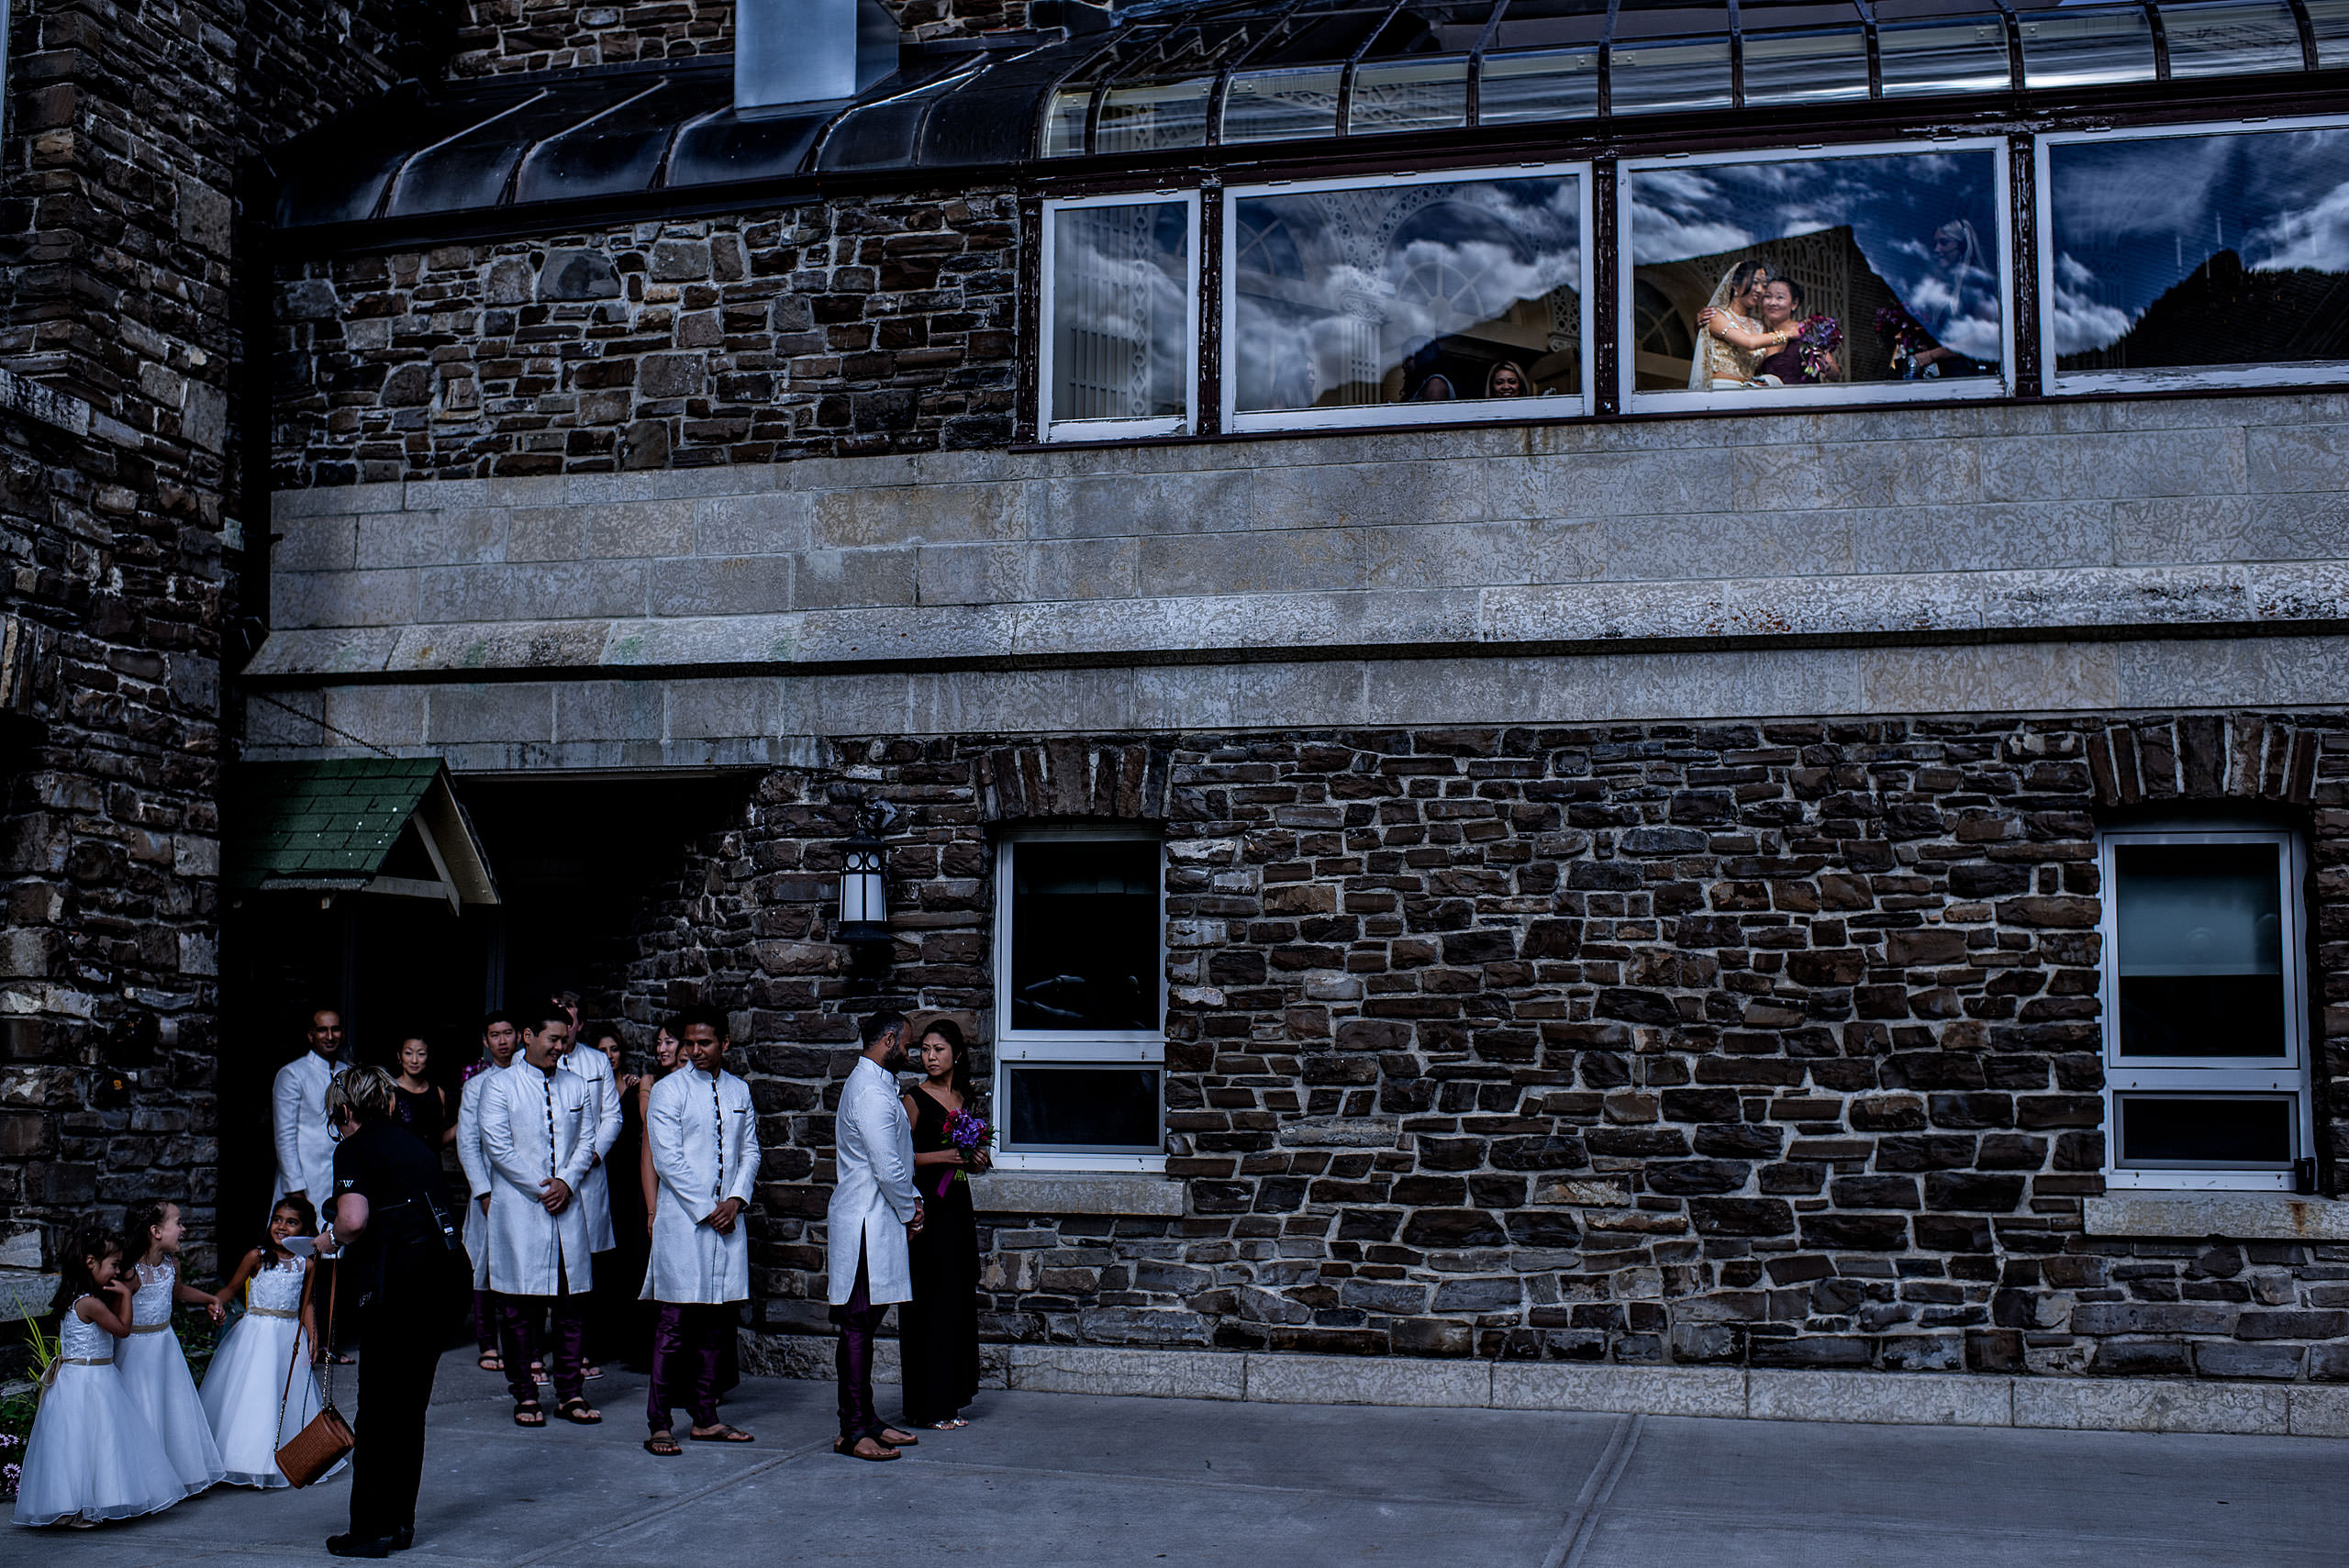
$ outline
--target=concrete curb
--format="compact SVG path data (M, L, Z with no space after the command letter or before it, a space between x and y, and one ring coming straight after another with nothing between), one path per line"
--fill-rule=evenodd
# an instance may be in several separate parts
M1694 1367L1634 1367L1486 1362L1145 1348L983 1345L988 1385L1023 1391L1278 1403L1512 1409L1829 1422L2349 1438L2349 1385L2332 1385ZM829 1345L811 1336L804 1343L823 1354L778 1354L772 1337L751 1362L805 1377L830 1375ZM894 1377L896 1357L889 1355L880 1371Z

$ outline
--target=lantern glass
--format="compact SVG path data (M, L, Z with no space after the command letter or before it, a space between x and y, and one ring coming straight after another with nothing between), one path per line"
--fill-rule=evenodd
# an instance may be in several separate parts
M844 847L841 884L840 922L841 937L851 940L866 940L885 936L888 916L884 845L868 838L852 839Z

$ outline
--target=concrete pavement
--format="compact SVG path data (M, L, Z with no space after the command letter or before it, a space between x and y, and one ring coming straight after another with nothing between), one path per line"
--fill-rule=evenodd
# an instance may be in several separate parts
M2262 1564L2264 1568L2336 1568L2349 1559L2349 1440L1846 1425L1449 1409L1336 1407L985 1392L965 1432L931 1435L895 1464L860 1464L829 1454L831 1390L826 1385L751 1378L727 1410L761 1440L749 1448L695 1445L666 1462L640 1451L642 1380L618 1371L592 1387L608 1418L601 1429L515 1429L497 1381L452 1351L436 1388L418 1541L404 1568L520 1568L526 1564L752 1568L764 1564L952 1562L982 1568L1066 1568L1165 1562L1192 1568L1386 1563L1468 1568L1701 1568L1733 1559L1743 1568L1906 1568ZM342 1524L347 1481L300 1493L217 1490L156 1518L91 1531L0 1533L0 1561L63 1568L328 1561L318 1543Z

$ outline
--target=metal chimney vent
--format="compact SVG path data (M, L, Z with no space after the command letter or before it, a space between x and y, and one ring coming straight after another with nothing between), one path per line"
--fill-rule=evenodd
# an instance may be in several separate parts
M851 98L897 69L900 35L896 21L876 0L737 0L734 101L737 110Z

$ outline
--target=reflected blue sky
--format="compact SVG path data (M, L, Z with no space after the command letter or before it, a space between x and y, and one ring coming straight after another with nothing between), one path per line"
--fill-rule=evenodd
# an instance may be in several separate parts
M1849 224L1869 265L1943 344L1984 361L2001 358L1997 277L1998 196L1994 156L1987 150L1640 170L1631 175L1631 243L1635 265L1682 261ZM1975 262L1946 266L1937 262L1932 242L1935 229L1962 221L1976 236ZM1844 331L1869 339L1873 322L1845 323Z
M2307 268L2335 273L2349 272L2349 131L2314 130L2058 144L2049 150L2051 213L2055 251L2055 297L2050 309L2059 355L2105 347L2122 336L2151 304L2221 250L2233 250L2252 271Z

